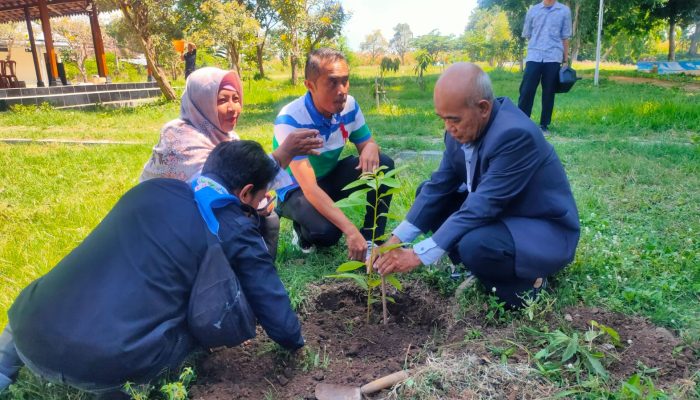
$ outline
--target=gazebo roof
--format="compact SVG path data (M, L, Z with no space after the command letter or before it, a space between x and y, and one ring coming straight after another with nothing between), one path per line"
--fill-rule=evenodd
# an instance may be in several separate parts
M29 7L30 19L40 19L39 15L38 0L0 0L0 23L4 23L24 21L25 17L24 11L25 7ZM88 13L87 9L89 2L88 0L46 0L48 10L50 18L54 17L75 15Z

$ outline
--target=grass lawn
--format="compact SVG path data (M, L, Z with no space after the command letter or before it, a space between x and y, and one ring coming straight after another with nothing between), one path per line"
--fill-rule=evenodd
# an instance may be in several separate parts
M700 329L700 94L645 85L620 84L604 78L596 89L590 79L579 81L571 93L557 96L550 138L567 170L577 201L583 232L574 263L557 276L553 302L555 315L571 305L586 305L649 318L653 323L674 330L698 354ZM115 110L68 111L24 109L0 114L0 138L61 139L92 139L137 142L129 145L0 144L0 286L0 327L7 323L6 311L22 288L46 272L79 243L104 216L123 193L137 183L138 175L158 137L160 126L178 115L179 103L158 103L135 108ZM426 92L419 89L408 67L387 78L387 100L377 107L372 96L375 68L354 68L350 92L356 97L379 144L389 155L404 150L442 150L442 124L432 108L432 88L440 70L430 70ZM267 149L271 148L272 122L281 106L303 93L303 86L291 87L280 76L272 80L245 82L244 113L236 130L242 138L259 140ZM291 226L283 220L278 259L280 273L296 306L304 302L307 284L321 279L343 261L344 245L308 256L304 269L297 265L302 254L290 246ZM437 160L412 159L401 177L404 187L392 204L392 213L402 215L409 209L415 187L437 166ZM520 74L493 70L491 74L496 94L517 100ZM25 377L20 391L32 399L31 389L49 399L51 390ZM455 285L438 280L437 287L449 293ZM54 398L81 397L73 391L50 395ZM620 382L600 384L606 390L615 391ZM539 117L538 96L533 116ZM415 273L418 279L426 278L423 273ZM577 382L585 387L585 378Z

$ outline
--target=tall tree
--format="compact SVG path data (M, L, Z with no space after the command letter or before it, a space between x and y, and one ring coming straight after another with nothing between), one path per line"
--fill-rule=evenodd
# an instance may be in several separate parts
M669 42L668 57L669 61L675 61L676 45L676 27L679 25L684 25L692 22L694 14L700 6L700 0L667 0L662 2L653 2L649 10L652 17L666 21L668 24L668 38Z
M230 68L235 69L241 76L241 61L240 56L245 47L255 45L257 38L257 33L260 27L252 12L243 4L237 1L225 2L218 0L204 0L200 6L202 17L201 22L196 22L187 29L191 32L191 38L199 43L209 46L221 45L225 48Z
M169 100L173 100L177 97L164 71L157 60L157 36L166 36L173 31L173 11L175 4L174 0L109 0L109 2L120 9L125 19L138 35L148 66L164 97Z
M536 3L534 0L478 0L479 7L488 8L495 6L499 7L508 15L509 25L513 38L515 41L515 50L518 56L521 72L524 68L524 55L526 47L526 42L522 35L525 17L529 7Z
M431 59L433 62L440 61L444 63L446 60L441 56L454 49L457 43L452 35L448 36L441 35L438 30L433 30L427 34L415 38L412 45L417 49L423 50L429 54Z
M374 63L375 59L380 56L386 53L388 46L388 42L383 36L380 30L378 28L365 37L365 41L360 44L361 51L366 52L370 55L370 63Z
M474 9L468 23L462 42L471 59L478 61L488 61L491 66L497 65L498 69L502 67L506 60L513 59L513 55L514 44L506 13L497 6L487 10L479 8Z
M278 13L283 26L283 33L280 38L289 56L291 71L291 81L292 85L297 85L297 69L301 55L301 35L307 21L308 16L305 0L272 0L273 6Z
M694 25L694 33L692 34L688 52L689 56L694 57L698 56L698 44L700 41L700 15Z
M343 26L350 16L344 9L338 0L318 0L316 1L311 1L307 3L307 11L308 19L304 30L305 38L305 51L310 52L316 49L322 41L336 38L340 36Z
M258 75L261 79L265 77L264 60L265 49L268 42L268 37L272 31L279 22L279 16L273 5L271 0L248 0L247 5L259 25L255 47L255 58L258 69Z
M394 34L390 42L390 48L399 55L402 64L404 64L405 58L405 54L411 50L412 46L413 34L410 27L407 23L399 23L393 28Z
M82 77L84 83L88 81L85 65L86 59L94 54L92 35L90 26L87 20L82 18L68 17L63 17L54 20L52 23L52 30L63 37L66 41L70 50L70 55L76 62L79 71Z

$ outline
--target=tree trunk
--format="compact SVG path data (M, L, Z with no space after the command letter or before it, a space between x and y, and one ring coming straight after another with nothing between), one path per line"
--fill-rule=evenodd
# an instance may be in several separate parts
M675 61L675 32L676 22L674 17L671 17L669 21L669 42L668 61Z
M151 70L151 75L157 83L164 97L168 100L173 100L177 99L175 92L170 84L166 74L161 67L157 65L157 61L155 47L150 36L150 33L146 27L147 25L148 14L143 5L137 7L129 1L118 1L119 7L124 17L132 28L136 31L141 42L147 62L147 67Z
M570 61L570 65L578 61L578 55L580 51L581 44L580 43L581 41L580 36L577 36L574 42L574 44Z
M78 57L77 64L83 80L83 82L88 82L88 79L85 66L85 60L86 60L88 56L88 52L85 43L83 43L77 53Z
M177 99L176 93L170 84L166 74L161 67L156 64L156 54L154 46L149 36L144 37L140 35L140 38L144 49L147 65L150 69L152 76L161 90L162 93L167 100L173 100Z
M698 44L700 41L700 21L695 22L695 31L692 37L691 36L691 40L689 48L689 55L692 57L698 56Z
M10 61L12 56L12 50L14 43L14 38L12 38L7 41L7 45L8 49L7 52L6 61Z
M298 59L299 47L298 39L296 30L291 31L291 36L292 42L290 59L291 69L291 82L294 87L297 83L297 63Z
M574 15L572 31L572 36L575 38L573 42L574 46L573 46L570 64L577 61L578 54L580 50L580 40L581 34L578 32L579 28L579 21L580 9L581 5L578 0L575 5L574 11Z
M264 63L263 59L264 51L264 42L256 45L256 61L260 78L265 78Z
M290 55L291 75L291 82L293 86L296 86L297 82L297 75L296 66L297 62L296 57L293 53L292 55Z
M607 48L604 53L601 57L601 62L606 61L607 59L607 58L612 51L614 49L615 45L614 43L611 43L610 47Z
M235 69L239 76L241 76L240 61L240 56L239 52L238 43L234 41L234 42L229 43L228 48L230 67L231 69Z

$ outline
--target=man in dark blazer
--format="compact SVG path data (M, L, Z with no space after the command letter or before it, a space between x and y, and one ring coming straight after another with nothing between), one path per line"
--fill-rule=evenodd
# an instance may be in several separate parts
M422 264L433 264L447 252L453 261L462 263L491 291L510 307L521 306L523 296L539 289L547 277L562 269L573 260L580 233L577 208L563 167L552 145L546 141L538 127L507 98L495 99L488 75L473 63L459 63L448 68L436 83L434 97L436 114L445 122L445 150L439 167L426 182L419 187L416 199L403 222L397 227L387 245L412 242L421 233L434 232L431 237L408 248L398 248L382 255L374 265L381 274L410 271Z

